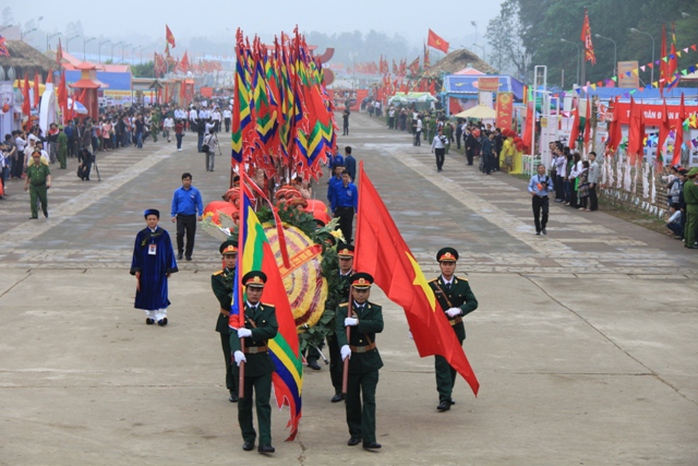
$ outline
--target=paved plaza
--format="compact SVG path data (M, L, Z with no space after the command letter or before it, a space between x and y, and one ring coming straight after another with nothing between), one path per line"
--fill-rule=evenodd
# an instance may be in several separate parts
M210 288L210 274L220 267L219 241L198 229L193 262L179 261L180 271L170 279L169 326L146 326L144 312L133 309L135 279L128 274L135 233L144 226L143 209L159 208L162 226L174 237L176 228L169 218L170 201L184 171L189 171L205 202L219 200L230 184L229 157L216 156L216 171L205 171L205 155L196 153L194 135L187 133L182 153L163 140L96 156L102 181L82 182L75 174L77 161L70 159L68 171L51 166L54 181L49 193L49 219L29 221L29 199L20 182L8 182L7 196L0 206L0 465L95 465L264 464L293 465L361 464L592 465L698 465L698 252L684 249L681 242L601 212L582 212L551 203L548 236L535 236L526 182L499 172L487 177L453 151L447 155L443 172L438 172L428 144L414 147L408 134L386 129L384 121L352 113L350 136L339 137L339 149L351 144L428 278L437 274L434 254L445 245L459 250L458 275L467 274L480 307L466 318L466 352L482 387L476 399L461 378L455 383L456 406L439 414L432 358L420 359L408 332L404 313L374 286L371 299L384 306L385 331L376 338L384 363L377 392L377 436L384 448L376 453L349 446L343 404L328 401L333 394L328 369L305 372L300 434L294 442L285 442L288 411L272 411L272 434L276 453L268 458L242 450L236 406L228 402L219 338L214 329L219 306ZM326 178L315 186L315 197L325 200ZM219 134L224 149L228 135Z

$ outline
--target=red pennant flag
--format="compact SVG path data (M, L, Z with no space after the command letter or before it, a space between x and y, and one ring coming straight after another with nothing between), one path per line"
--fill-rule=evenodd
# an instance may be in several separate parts
M594 65L596 64L596 60L591 35L592 37L590 26L588 14L587 10L585 7L584 20L582 30L581 39L584 44L585 54L585 60L590 61Z
M670 124L667 106L665 98L663 102L662 113L662 121L659 127L659 132L657 146L657 161L660 161L662 158L661 154L664 143L668 134L670 130Z
M435 33L430 29L428 31L428 36L427 45L436 49L440 50L445 53L448 53L449 43Z
M179 64L179 69L184 73L186 73L189 69L189 64L187 52L186 50Z
M167 24L166 26L166 42L174 48L175 48L175 38L170 29Z
M49 83L53 84L53 72L50 68L47 74L47 77L46 84L50 84Z
M675 140L673 157L672 162L672 166L680 165L681 160L681 147L683 144L684 131L683 128L683 122L686 118L686 114L684 98L684 94L682 92L679 110L675 124Z
M573 118L573 122L571 132L569 139L569 147L572 151L576 148L576 144L579 137L580 116L579 113L579 102L574 110Z
M35 109L38 108L40 99L40 76L37 69L37 71L35 71L34 82L34 100L33 107L31 107Z
M400 233L384 203L364 171L362 161L359 165L359 181L358 214L356 238L355 270L372 274L375 282L386 294L389 299L403 308L416 345L421 357L440 354L466 381L476 396L479 391L479 383L458 340L422 271Z

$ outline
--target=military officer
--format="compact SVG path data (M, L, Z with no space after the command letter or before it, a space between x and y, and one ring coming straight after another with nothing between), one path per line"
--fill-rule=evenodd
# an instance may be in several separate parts
M247 452L254 448L256 433L253 426L252 405L252 391L254 387L256 409L259 428L259 442L258 453L272 453L276 450L271 444L271 412L270 397L274 364L268 352L268 341L276 336L278 328L274 305L260 303L260 301L267 278L263 271L250 271L243 276L242 283L245 288L244 318L245 324L230 334L230 343L236 365L233 372L238 376L240 363L245 362L244 395L238 401L238 419L244 442L242 448ZM240 343L244 338L244 349Z
M226 386L229 391L229 402L238 402L237 378L233 374L232 354L230 343L230 332L229 321L233 288L236 277L237 248L234 241L229 239L225 241L220 245L219 250L223 258L224 268L218 271L211 276L211 284L213 292L220 303L220 310L216 325L216 332L220 333L221 344L225 360L226 374Z
M341 303L347 302L349 298L350 281L349 280L353 272L354 247L341 242L338 246L337 251L339 262L339 276L336 285L338 288L337 295ZM333 334L326 337L328 345L330 357L330 371L331 379L335 392L334 396L330 399L334 403L344 400L345 396L342 392L342 375L343 369L336 335Z
M363 448L369 450L380 449L381 445L376 442L375 425L375 392L379 377L378 371L383 365L375 341L375 334L383 331L382 307L368 301L373 278L369 273L355 273L350 278L352 300L351 305L351 316L348 316L349 303L340 304L337 309L337 319L336 334L342 360L349 359L349 365L346 400L346 416L350 434L347 444L353 446L363 442Z
M29 189L30 197L31 219L38 219L37 198L40 203L45 217L48 218L47 201L47 190L51 185L51 176L48 164L41 163L41 159L42 155L40 150L35 149L32 155L32 164L27 166L27 173L25 181L24 190Z
M447 247L439 250L436 257L440 267L442 275L428 282L446 315L461 345L466 337L463 317L478 308L478 303L471 289L467 279L454 275L458 253L454 248ZM435 367L437 390L439 394L439 404L436 409L441 412L448 411L454 402L452 398L452 392L456 376L456 370L451 367L443 356L436 355L435 360Z

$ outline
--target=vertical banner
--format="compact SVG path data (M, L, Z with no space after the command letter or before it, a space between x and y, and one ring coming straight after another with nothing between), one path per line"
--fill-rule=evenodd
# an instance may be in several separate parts
M618 88L632 88L636 89L639 88L639 77L638 70L639 66L638 61L619 61L617 65L618 67Z
M497 94L496 105L497 117L495 126L501 129L507 128L511 130L513 113L513 93L509 92L501 92Z

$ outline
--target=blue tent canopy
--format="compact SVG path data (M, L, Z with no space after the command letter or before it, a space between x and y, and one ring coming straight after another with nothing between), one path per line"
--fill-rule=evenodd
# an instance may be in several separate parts
M477 99L479 91L477 87L478 78L483 77L498 77L500 86L499 92L512 92L516 101L522 101L524 97L524 84L511 76L505 75L498 76L484 75L480 76L476 75L446 75L444 78L444 93L448 95L462 99L469 99L467 98Z

